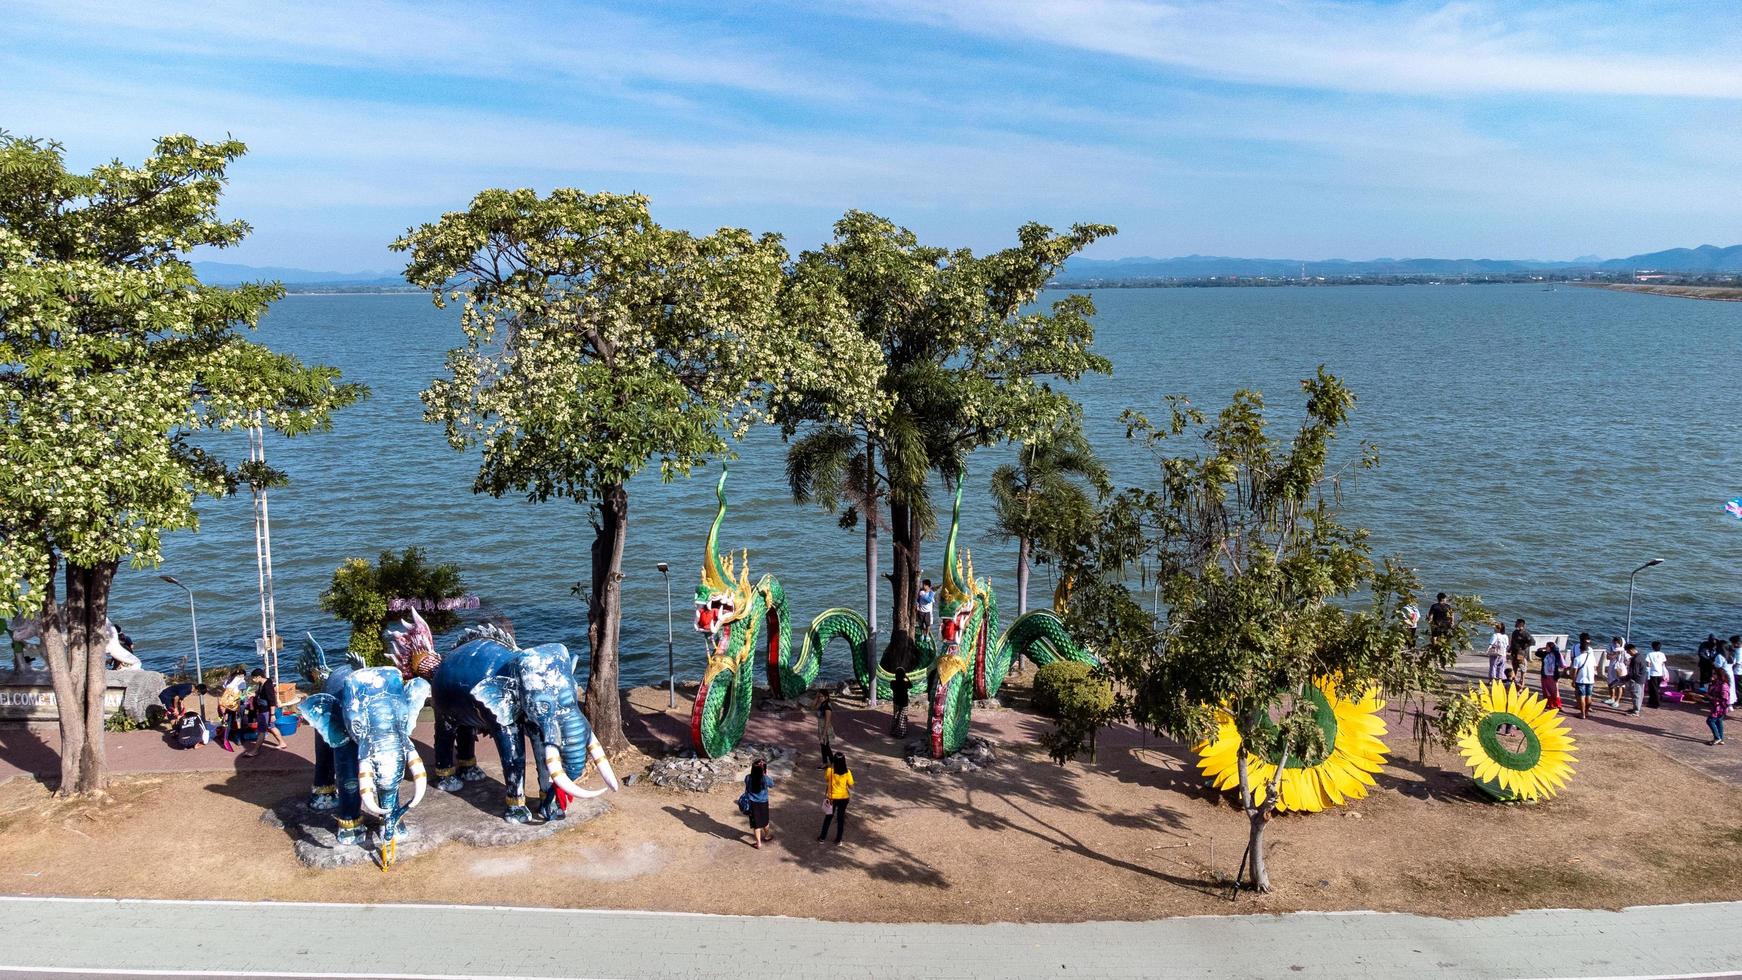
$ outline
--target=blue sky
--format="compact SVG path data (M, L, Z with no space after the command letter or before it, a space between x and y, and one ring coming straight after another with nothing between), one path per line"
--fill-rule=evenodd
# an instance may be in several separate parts
M0 127L64 141L74 164L141 157L157 134L244 138L252 152L235 167L226 210L257 228L226 260L346 271L397 267L385 244L407 227L458 207L487 185L648 192L662 223L702 230L726 224L783 232L794 250L816 245L845 208L880 211L939 244L997 248L1023 220L1115 222L1122 234L1093 248L1096 257L1198 253L1280 257L1471 256L1560 258L1742 240L1742 3L1394 3L1096 0L583 4L132 3L12 0L0 31Z

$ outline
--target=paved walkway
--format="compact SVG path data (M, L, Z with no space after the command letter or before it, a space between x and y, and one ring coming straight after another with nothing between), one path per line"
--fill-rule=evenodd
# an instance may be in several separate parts
M1742 959L1742 903L1634 908L1620 912L1538 911L1497 918L1450 921L1405 915L1335 914L1179 919L1137 923L946 925L843 924L801 919L476 907L5 898L0 900L5 942L0 947L0 973L52 970L85 975L165 970L168 975L488 977L700 977L789 978L1024 977L1401 977L1431 974L1438 978L1735 976Z

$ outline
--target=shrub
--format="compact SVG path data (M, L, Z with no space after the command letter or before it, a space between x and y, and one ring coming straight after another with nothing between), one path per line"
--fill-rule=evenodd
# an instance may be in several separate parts
M1050 717L1059 717L1061 697L1065 689L1076 686L1089 678L1091 669L1088 664L1069 660L1059 660L1041 667L1037 670L1033 684L1033 697L1035 709Z
M421 548L409 547L402 552L383 551L375 564L361 558L349 558L335 570L330 586L320 597L321 608L352 625L348 648L371 665L386 665L389 661L379 633L389 616L388 603L393 597L434 601L457 598L465 594L457 564L430 564ZM433 609L423 615L434 633L446 632L458 625L459 618L453 611Z
M1096 734L1111 721L1115 702L1114 692L1108 681L1097 675L1090 665L1074 661L1056 661L1037 670L1034 685L1034 701L1037 709L1057 721L1054 731L1042 736L1042 742L1050 748L1054 745L1080 745L1086 742L1091 760L1095 757Z

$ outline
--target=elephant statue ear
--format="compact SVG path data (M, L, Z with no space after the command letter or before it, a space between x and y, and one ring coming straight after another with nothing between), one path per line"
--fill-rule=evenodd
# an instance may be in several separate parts
M341 721L338 700L330 694L320 693L309 696L296 705L296 709L326 743L333 748L340 748L351 740Z
M500 725L510 727L516 724L520 694L520 686L517 678L494 675L484 679L472 688L471 693L474 698L494 715Z
M432 692L430 682L418 676L405 685L407 703L406 728L405 734L409 738L418 721L418 716Z

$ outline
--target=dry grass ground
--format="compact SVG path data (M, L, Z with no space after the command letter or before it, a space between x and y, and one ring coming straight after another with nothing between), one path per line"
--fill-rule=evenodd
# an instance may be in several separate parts
M1373 909L1472 917L1531 907L1602 907L1742 898L1742 880L1708 871L1734 854L1742 789L1656 751L1651 740L1621 729L1580 731L1578 775L1564 796L1538 806L1497 806L1477 797L1456 756L1394 757L1369 799L1332 812L1279 818L1269 834L1275 894L1230 902L1218 883L1237 864L1246 822L1224 797L1207 791L1185 752L1122 732L1103 738L1098 762L1058 767L1029 745L1045 722L1016 709L976 715L976 725L1007 747L991 770L933 778L911 773L880 733L884 719L849 709L839 725L859 780L846 845L819 844L820 774L805 768L774 792L775 841L752 850L730 788L701 795L639 783L614 797L615 812L538 844L494 850L451 845L383 872L368 868L316 873L295 862L285 834L258 821L265 806L308 787L297 773L191 773L118 777L106 801L54 801L39 782L20 777L0 786L0 891L25 894L538 905L796 915L855 921L1064 921L1263 911ZM638 692L630 698L642 740L680 725L685 705L667 715L662 693ZM808 747L809 718L759 714L750 736ZM1392 715L1394 749L1408 742Z

